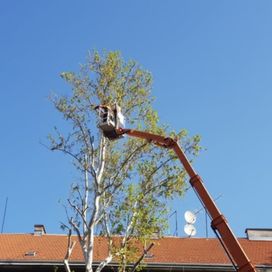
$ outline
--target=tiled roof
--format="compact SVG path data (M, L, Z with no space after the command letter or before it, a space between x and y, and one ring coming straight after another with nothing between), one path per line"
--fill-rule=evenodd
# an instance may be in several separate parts
M230 263L218 240L214 238L204 239L206 238L187 238L165 237L154 241L155 244L149 253L152 257L145 260L146 263L167 264L189 264L226 265ZM30 262L62 262L66 252L67 242L67 236L61 235L53 235L45 234L40 236L31 234L0 234L0 263L7 262L11 263ZM244 239L239 239L242 246L254 265L265 265L272 266L272 241L256 241ZM99 237L95 238L94 260L97 262L105 258L107 250L107 242L105 238ZM72 262L82 262L82 255L78 241L70 260ZM31 252L36 252L35 256L25 256Z

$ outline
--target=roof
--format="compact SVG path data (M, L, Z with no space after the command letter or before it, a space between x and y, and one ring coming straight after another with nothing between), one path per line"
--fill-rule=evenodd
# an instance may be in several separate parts
M191 264L198 265L229 265L230 263L221 245L217 239L213 238L206 239L204 238L189 238L166 237L152 241L155 243L149 254L153 257L144 260L150 264L173 265ZM42 235L24 234L0 234L0 263L49 262L51 263L62 262L66 253L67 241L67 236L63 235L54 235L46 234ZM261 266L272 266L272 241L253 241L245 239L239 239L243 248L254 265ZM107 251L107 242L105 238L101 237L95 237L94 259L97 263L105 258ZM70 261L77 263L83 261L79 243L77 243L73 251ZM31 252L35 252L34 256L25 256Z

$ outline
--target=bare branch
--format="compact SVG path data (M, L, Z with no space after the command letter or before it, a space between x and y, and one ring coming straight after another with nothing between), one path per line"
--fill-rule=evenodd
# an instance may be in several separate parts
M100 262L99 266L97 267L96 272L99 272L107 265L112 261L113 256L110 254L104 261Z
M80 243L81 245L83 241L81 236L80 231L77 225L73 222L73 218L71 217L69 217L68 213L67 208L68 207L64 206L65 211L68 223L70 224L75 231L78 237ZM63 225L67 227L67 226L63 224Z
M100 195L96 195L94 198L93 211L90 219L88 224L88 228L92 230L93 232L93 228L95 221L96 223L97 217L99 210Z
M80 215L80 216L83 221L84 225L88 226L86 225L88 225L86 221L86 219L84 215L84 209L83 212L80 208L73 204L72 203L69 198L68 200L67 200L70 206L75 210L78 215Z
M88 225L87 224L87 213L86 215L88 208L89 191L89 182L88 171L85 170L84 183L84 199L82 199L83 206L82 204L83 209L82 214L83 212L83 221L84 219L83 230L85 234Z
M96 182L98 183L97 186L100 184L102 176L104 170L105 162L105 154L106 150L105 141L105 137L103 136L101 136L100 144L99 161L100 165L97 172L97 178ZM98 187L97 189L99 189Z
M138 266L146 255L151 249L154 245L154 243L151 243L147 249L146 250L145 248L143 253L134 265L130 272L135 272L135 270L136 270Z
M76 245L76 241L71 241L71 236L72 232L71 229L69 229L68 238L67 250L66 254L64 258L64 265L66 272L71 272L69 264L69 259L71 255L75 245Z
M132 215L127 226L125 234L122 240L122 246L125 246L126 242L127 242L128 238L130 235L131 229L133 229L133 225L135 224L135 221L134 221L139 211L138 212L137 207L139 202L136 200L133 206L132 211L133 209L133 213Z

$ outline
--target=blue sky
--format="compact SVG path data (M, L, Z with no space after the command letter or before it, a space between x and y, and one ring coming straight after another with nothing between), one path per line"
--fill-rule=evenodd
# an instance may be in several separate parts
M59 222L65 220L64 210L58 201L67 197L70 182L75 177L69 161L58 154L49 152L39 142L46 142L46 137L55 125L61 126L63 122L47 99L50 92L67 93L69 89L58 76L63 71L78 71L80 63L84 63L88 50L120 50L125 59L135 59L153 74L154 80L153 94L156 98L154 106L158 111L161 121L169 124L176 130L186 127L192 135L197 133L202 136L202 144L206 149L195 162L195 168L203 178L209 191L215 198L222 195L217 201L219 207L225 215L236 235L243 236L245 228L272 228L271 210L272 126L271 122L272 110L272 2L268 0L259 1L187 0L92 1L36 1L32 0L0 2L0 79L1 167L0 217L2 221L6 197L9 197L4 232L32 232L34 223L45 224L49 233L60 233ZM183 200L173 202L178 214L179 235L183 236L184 214L186 210L198 210L201 206L191 189ZM196 225L199 237L205 235L205 220L203 212L199 212ZM173 221L169 233L174 233Z

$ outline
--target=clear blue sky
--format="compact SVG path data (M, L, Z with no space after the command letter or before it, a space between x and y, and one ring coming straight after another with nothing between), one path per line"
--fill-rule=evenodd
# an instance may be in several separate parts
M65 220L64 211L57 200L66 198L70 182L74 178L70 163L59 154L49 152L39 142L46 142L46 137L55 125L61 125L62 121L46 98L53 91L62 93L69 90L59 77L60 72L69 70L78 71L79 65L85 61L88 49L120 50L125 59L135 59L153 74L154 82L155 107L158 111L162 122L166 122L176 129L187 128L191 134L202 134L202 143L206 149L197 160L195 166L213 197L222 196L218 201L218 205L228 219L231 226L238 236L243 236L246 227L272 228L271 205L272 177L271 173L272 163L272 75L272 1L228 0L201 1L186 0L92 1L73 1L65 0L52 1L11 0L0 2L0 78L1 168L0 217L2 222L5 200L8 196L8 206L4 232L31 232L35 223L45 224L49 233L60 232L59 221ZM184 215L185 210L196 210L202 206L190 190L183 200L175 202L174 206L178 213L179 234L183 235ZM197 223L198 236L205 235L204 213L200 211Z

